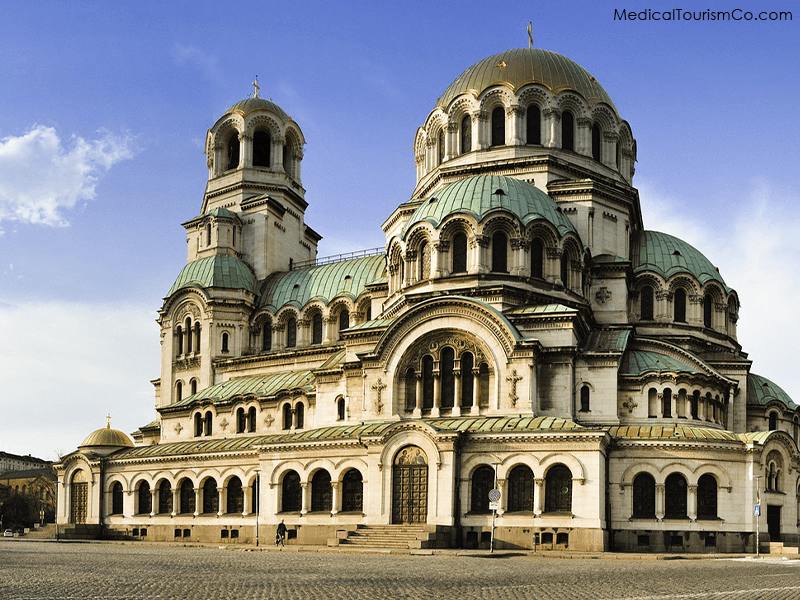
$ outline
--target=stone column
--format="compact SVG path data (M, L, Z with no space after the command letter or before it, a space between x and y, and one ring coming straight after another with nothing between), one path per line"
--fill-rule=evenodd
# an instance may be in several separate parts
M135 514L134 497L134 490L130 489L125 492L125 498L123 508L123 516L127 517L131 517Z
M251 505L251 494L249 488L244 485L242 489L243 495L243 509L242 516L246 516L253 512Z
M561 252L558 247L549 246L545 248L544 277L547 282L556 285L562 285L560 278L560 263Z
M484 111L478 111L471 114L472 132L472 146L473 150L480 150L485 149L489 146L484 136L485 125L488 120L488 114Z
M445 276L448 271L449 271L448 260L449 241L443 240L433 243L433 250L431 254L431 274L432 278L439 278Z
M195 509L193 515L195 518L201 514L202 506L202 501L201 492L202 488L196 487L194 488L195 504Z
M617 162L617 145L619 137L617 133L611 132L603 132L603 143L604 145L602 155L602 162L611 169L619 170L620 168Z
M283 153L284 139L277 136L272 138L271 157L271 171L284 172L283 163Z
M694 326L701 327L703 326L703 296L693 294L687 296L687 323Z
M415 283L416 277L416 272L415 265L417 254L415 250L410 250L406 252L404 259L405 263L403 282L403 287L407 287Z
M295 153L293 159L294 174L294 178L297 182L301 182L301 175L302 161L304 154L301 147L295 148Z
M576 139L575 150L580 154L587 156L592 156L591 147L591 130L592 124L591 119L584 117L579 117L575 119L576 127Z
M522 115L524 108L518 105L514 105L506 108L506 122L511 126L506 128L506 145L511 145L516 146L525 144L522 135Z
M545 123L545 133L546 135L545 146L551 148L559 147L561 142L560 137L560 130L559 126L561 115L557 109L551 108L544 111Z
M239 167L252 167L253 163L253 136L246 134L239 134L240 146L240 160Z
M448 123L446 130L445 141L444 161L447 161L457 156L458 145L457 142L458 123Z
M332 504L331 515L334 516L339 512L340 505L339 488L340 485L338 481L331 481L331 486Z
M544 502L544 478L534 478L534 516L538 517L542 514L543 510Z
M487 273L489 269L484 258L485 253L484 248L488 247L489 241L487 237L482 235L477 235L468 240L468 249L470 256L468 262L468 274Z
M697 485L689 485L688 488L687 509L688 516L691 522L697 521Z
M150 489L151 497L151 509L150 516L153 517L157 514L158 508L158 488L155 487Z
M658 322L668 322L672 320L672 315L669 314L668 303L672 296L672 294L665 290L659 290L655 292L654 318Z
M664 484L656 484L656 517L658 521L662 521L664 519L665 509L665 488Z
M296 343L297 347L302 347L310 345L311 338L310 329L310 320L306 319L298 319L296 323L297 325L297 338Z
M307 514L309 505L309 498L310 490L308 482L301 482L301 516Z
M217 516L220 517L225 514L226 506L226 491L224 487L217 487L218 501L218 507Z
M460 369L454 371L454 405L451 411L451 416L460 416L461 412L462 398L461 399L462 391L462 383L461 378Z
M656 414L659 419L663 419L663 391L657 393L656 398Z
M431 417L439 417L440 415L441 397L440 374L438 370L439 369L435 369L433 375L433 407L430 414Z
M479 379L480 372L478 367L474 367L473 370L472 403L470 411L470 415L479 415L480 411L480 407L478 403Z
M423 392L423 380L421 372L418 371L415 373L416 377L416 390L415 407L413 413L413 417L419 418L422 414Z
M330 316L323 320L323 340L327 343L331 343L335 341L335 336L337 332L337 328L338 320L336 316Z

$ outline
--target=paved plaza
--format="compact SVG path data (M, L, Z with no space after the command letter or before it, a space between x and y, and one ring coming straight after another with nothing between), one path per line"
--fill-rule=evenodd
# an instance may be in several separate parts
M295 598L302 599L449 598L472 599L495 598L673 599L706 598L723 599L800 598L800 561L731 559L667 560L548 558L512 554L498 557L442 555L426 556L362 554L337 552L266 552L150 544L67 544L0 541L0 599L102 599L207 598Z

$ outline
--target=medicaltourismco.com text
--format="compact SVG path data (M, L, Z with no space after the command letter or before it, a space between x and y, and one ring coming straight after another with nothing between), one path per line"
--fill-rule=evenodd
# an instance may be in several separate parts
M671 22L692 21L715 22L740 22L763 21L793 21L793 11L765 10L757 10L753 11L741 8L737 8L730 10L691 10L679 8L667 10L641 9L637 10L621 9L613 9L613 21L664 21Z

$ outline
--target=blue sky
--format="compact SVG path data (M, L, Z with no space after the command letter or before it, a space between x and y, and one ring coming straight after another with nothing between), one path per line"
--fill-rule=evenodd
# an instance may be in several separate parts
M505 2L499 10L484 2L368 2L238 3L223 11L213 2L4 2L0 24L0 337L27 336L25 343L0 349L0 370L10 389L0 396L2 414L21 403L37 407L42 415L39 440L23 434L24 419L0 419L0 448L52 456L55 450L68 451L111 410L118 427L129 431L153 418L150 379L158 376L158 341L154 313L185 259L182 222L198 213L207 174L201 146L206 130L229 105L247 95L257 73L265 96L271 97L299 122L307 138L303 171L308 202L307 222L324 236L319 255L382 245L380 223L414 188L412 142L415 131L448 83L469 65L490 54L526 44L525 24L533 18L535 45L565 54L587 68L605 87L636 136L640 155L634 182L641 190L646 225L686 238L708 254L743 299L740 339L760 370L800 400L789 353L799 326L782 322L774 302L782 309L794 301L800 217L794 180L800 156L795 106L800 93L796 62L800 52L800 9L790 23L614 23L614 3L596 2ZM672 8L674 3L649 2L626 8ZM738 3L702 2L698 8L731 8Z

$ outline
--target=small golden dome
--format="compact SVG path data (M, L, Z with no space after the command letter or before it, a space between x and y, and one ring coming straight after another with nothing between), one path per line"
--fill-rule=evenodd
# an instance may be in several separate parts
M89 435L82 443L79 447L116 447L120 448L127 447L134 447L134 444L127 434L119 430L110 428L110 417L105 427L96 430Z

